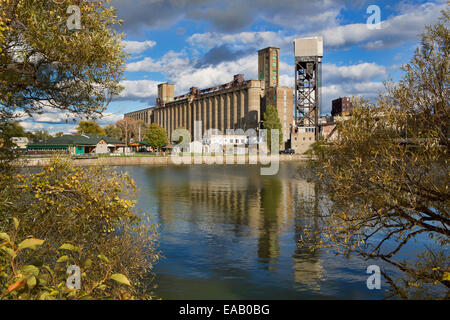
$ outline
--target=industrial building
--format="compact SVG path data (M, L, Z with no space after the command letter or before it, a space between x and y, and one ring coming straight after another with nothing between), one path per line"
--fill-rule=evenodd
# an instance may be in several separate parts
M282 150L289 144L290 134L293 127L293 88L279 86L279 48L268 47L258 52L258 80L245 80L242 74L235 75L233 81L203 90L193 86L188 93L180 96L174 96L175 89L174 85L169 83L158 84L158 96L154 107L125 114L125 118L143 121L148 124L155 123L163 127L166 131L170 139L173 131L179 128L186 128L194 138L194 121L202 121L201 134L202 138L209 129L219 129L224 135L227 129L241 129L245 131L249 129L260 129L267 105L274 105L277 109L282 126L283 140L287 144L280 146Z
M351 99L348 97L341 97L332 101L332 108L331 115L334 116L347 116L351 114L352 110L352 106Z

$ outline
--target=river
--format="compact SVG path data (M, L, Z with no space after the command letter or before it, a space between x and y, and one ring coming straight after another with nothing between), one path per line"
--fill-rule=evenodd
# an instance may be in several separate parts
M281 163L279 173L274 176L261 176L259 166L243 165L143 166L121 167L122 171L128 172L135 181L139 190L137 208L153 213L160 235L159 249L164 256L155 266L156 280L156 295L164 299L381 299L384 295L384 290L369 290L366 285L367 276L366 269L370 263L353 257L336 256L330 250L321 250L313 253L305 249L300 249L297 244L304 226L317 224L317 218L303 208L305 201L313 203L317 191L315 185L298 177L296 163Z

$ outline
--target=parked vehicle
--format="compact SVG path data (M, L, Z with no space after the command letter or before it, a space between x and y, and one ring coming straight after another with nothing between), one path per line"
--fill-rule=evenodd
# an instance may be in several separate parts
M295 151L292 149L288 149L284 150L280 150L280 152L278 153L283 154L295 154Z

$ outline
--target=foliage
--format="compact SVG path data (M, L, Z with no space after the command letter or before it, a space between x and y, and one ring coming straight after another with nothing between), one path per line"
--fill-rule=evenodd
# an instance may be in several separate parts
M282 125L278 115L278 111L277 110L274 106L268 105L264 114L263 128L267 129L267 144L270 151L271 147L271 142L272 130L278 130L279 134L279 145L281 146L283 140Z
M97 122L89 120L85 120L87 121L80 121L76 129L78 133L83 134L92 134L105 136L106 134L102 127L97 123Z
M11 138L16 137L21 137L26 136L24 129L16 122L8 121L0 118L0 172L10 170L10 162L16 158L18 154L14 149L16 146Z
M45 107L53 107L79 114L96 116L104 110L112 97L120 93L121 88L119 84L123 74L125 57L120 35L112 28L120 23L116 18L114 8L108 6L106 0L92 1L77 1L82 17L82 30L69 30L66 24L69 16L66 12L70 3L51 0L0 0L0 105L4 111L11 115L18 107L29 114L40 111Z
M104 127L103 128L104 131L106 136L112 138L119 140L120 140L124 137L123 136L121 128L120 128L115 125L111 124Z
M13 137L28 137L29 135L19 123L13 121L6 124L8 125L4 127L2 131L2 133L4 136Z
M116 126L120 128L122 131L122 135L123 139L127 142L133 141L137 141L142 140L142 139L146 134L149 128L149 126L143 121L137 121L133 119L129 118L124 118L126 119L120 120L116 123Z
M148 143L151 147L158 150L168 144L168 139L166 131L160 126L156 124L151 124L144 138L144 141Z
M312 165L326 196L323 200L328 209L322 216L323 227L319 230L306 229L307 236L303 244L315 249L329 246L346 255L354 252L366 259L378 259L397 268L404 277L400 280L383 270L383 274L390 285L392 294L402 298L449 297L449 280L450 264L448 252L450 220L449 211L450 200L449 185L449 99L449 33L447 27L450 18L446 11L441 22L427 28L423 36L421 45L408 65L404 66L405 76L399 84L387 83L387 94L379 97L376 106L355 98L353 116L338 125L339 137L336 141L322 141L316 145L315 152L317 159ZM421 243L417 247L420 252L416 257L403 261L401 257L405 249L414 243Z
M136 202L126 199L133 195L135 187L133 181L126 175L101 168L84 168L74 167L68 160L61 158L54 158L50 166L35 174L23 173L4 174L0 176L0 294L3 299L119 299L150 298L149 281L152 265L159 258L155 248L157 237L155 226L151 224L148 215L137 216L132 209ZM66 272L69 265L78 265L81 269L81 290L69 290L65 283L68 276ZM31 239L43 239L40 242ZM34 250L26 249L33 246Z
M30 140L35 141L46 141L52 138L53 136L46 130L37 130L30 134Z

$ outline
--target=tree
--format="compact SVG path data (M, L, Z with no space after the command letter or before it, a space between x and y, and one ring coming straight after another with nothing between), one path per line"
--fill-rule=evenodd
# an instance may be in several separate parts
M38 130L34 132L31 137L31 140L36 142L39 141L46 141L54 137L47 131L45 130Z
M82 25L80 30L69 30L66 23L69 16L66 12L68 5L64 1L60 4L53 0L0 0L0 104L2 111L10 115L19 108L29 114L39 111L49 106L79 114L96 116L103 112L113 96L119 94L121 89L119 84L124 70L125 56L121 42L122 36L116 33L113 27L121 22L116 19L114 8L108 7L105 0L93 1L77 1L82 17Z
M68 4L64 1L44 0L40 1L28 0L0 0L0 125L16 120L17 111L22 111L29 115L40 112L46 107L51 107L77 114L92 117L99 115L104 111L114 95L118 95L122 89L119 83L122 78L126 59L122 43L122 36L113 28L121 22L116 19L115 9L107 4L107 0L89 1L77 1L82 17L81 30L70 30L67 26L68 13L67 15ZM4 142L0 150L0 169L8 169L10 161L18 155L11 152L7 136L3 136L3 130L0 128L0 140Z
M278 130L279 134L279 143L280 147L283 141L282 126L282 125L278 115L278 111L277 110L274 106L268 105L264 114L263 128L267 129L267 145L270 151L271 149L271 142L272 130Z
M122 129L116 126L116 125L111 124L104 127L103 128L104 131L106 136L112 138L119 140L121 140L123 137Z
M122 120L119 120L116 124L117 127L121 128L123 136L124 137L125 137L126 142L142 140L142 139L146 134L149 127L145 122L141 121L137 121L133 119L129 118L126 118Z
M450 298L450 261L445 248L449 243L450 230L449 152L449 135L448 128L450 111L449 104L449 52L450 40L448 28L449 14L448 9L437 24L427 27L422 37L422 41L410 63L403 67L405 74L400 83L387 82L387 93L379 98L375 105L356 99L354 111L350 119L339 124L339 138L335 141L321 141L315 152L317 158L312 167L324 192L323 205L327 207L326 214L321 215L322 227L314 232L312 228L307 228L303 244L315 249L332 246L338 252L344 254L356 254L364 258L387 263L400 271L402 277L396 277L384 268L382 273L389 284L391 293L402 298ZM403 261L400 255L415 242L422 244L414 249L418 251L416 256Z
M30 135L29 133L25 132L24 128L18 123L13 121L0 121L0 172L8 168L9 168L9 162L15 158L17 154L14 150L16 146L12 138L17 137L29 137Z
M97 123L94 121L88 120L86 121L80 121L77 128L76 129L78 133L83 134L92 134L105 136L105 132L101 126Z
M168 144L168 138L165 130L160 126L156 124L151 124L151 125L146 134L144 138L144 141L149 144L152 148L159 150L163 147Z
M28 134L21 125L17 122L13 121L14 122L9 122L6 126L2 128L2 134L8 137L26 137L29 135Z

